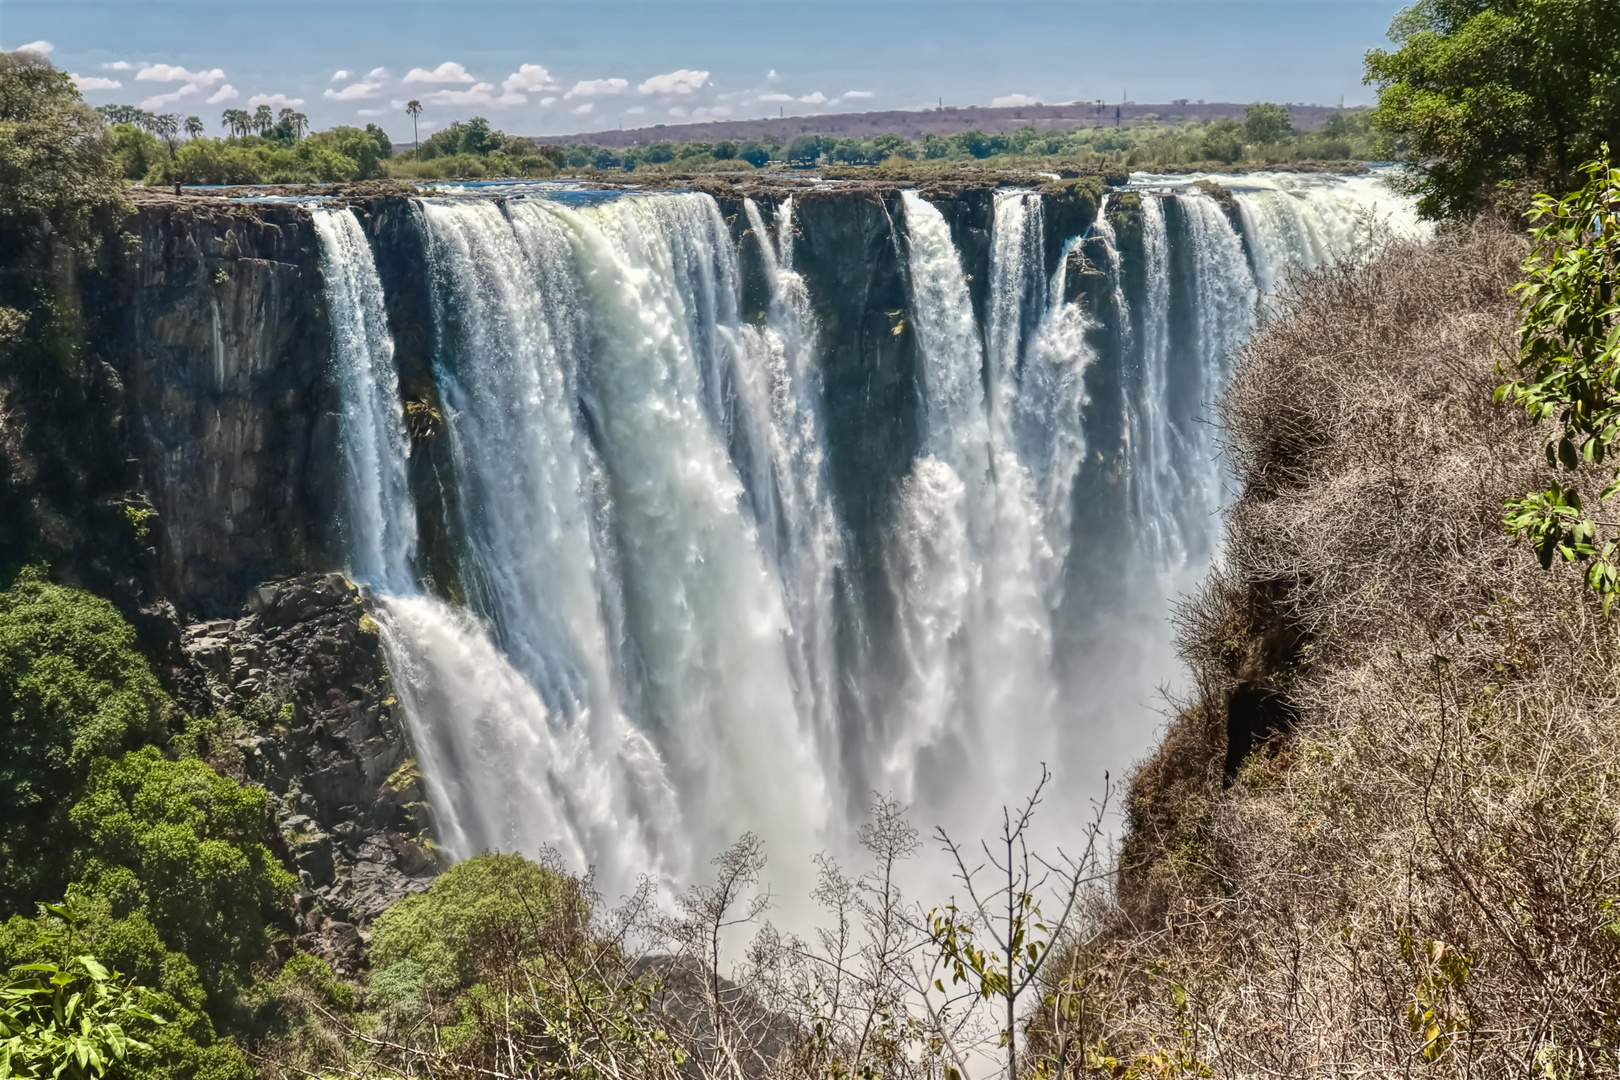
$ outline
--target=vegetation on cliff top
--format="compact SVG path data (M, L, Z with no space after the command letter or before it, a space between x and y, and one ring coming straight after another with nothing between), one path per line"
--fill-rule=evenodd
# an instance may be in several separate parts
M1563 193L1580 185L1579 165L1598 156L1602 143L1620 143L1620 6L1609 0L1422 0L1399 15L1390 32L1396 51L1375 50L1367 56L1367 80L1380 89L1373 121L1388 139L1387 146L1419 165L1412 186L1424 214L1435 219L1464 216L1483 209L1522 212L1535 192Z

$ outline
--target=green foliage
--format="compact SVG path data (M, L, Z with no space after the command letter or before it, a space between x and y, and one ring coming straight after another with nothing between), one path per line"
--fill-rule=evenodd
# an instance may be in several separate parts
M379 916L373 926L371 964L392 994L410 994L414 986L445 994L470 987L484 976L481 966L487 955L479 943L492 937L519 932L515 928L565 915L588 918L588 906L577 881L517 855L482 855L456 865L437 878L426 892L406 897Z
M125 209L118 157L104 121L84 103L70 78L33 52L0 53L0 222L35 229L47 222L80 249L94 246L91 224L100 214Z
M1250 143L1271 143L1296 134L1286 107L1272 103L1256 103L1245 107L1244 133Z
M127 1029L140 1024L160 1024L164 1021L137 1005L138 993L91 956L80 956L68 970L49 963L22 964L0 979L0 1078L67 1078L82 1080L106 1076L126 1059L131 1050L151 1050L150 1045L131 1037Z
M1583 165L1586 186L1561 199L1538 195L1531 215L1536 246L1524 267L1527 279L1517 287L1521 300L1519 377L1497 389L1495 398L1519 404L1538 422L1558 420L1544 445L1548 466L1573 472L1586 465L1603 466L1609 445L1620 432L1620 295L1620 171L1612 168L1606 158ZM1546 568L1556 558L1586 565L1586 581L1609 608L1620 585L1616 541L1599 539L1599 523L1587 514L1577 487L1553 482L1548 490L1505 501L1504 525L1510 534L1530 540ZM1598 496L1605 500L1620 491L1620 470Z
M276 936L276 922L289 903L297 882L260 842L269 824L267 797L263 789L242 786L198 760L169 761L151 746L118 759L98 761L68 817L82 838L74 855L75 882L70 893L106 897L116 917L141 911L168 945L194 959L211 994L226 994L248 984L251 966L264 956Z
M168 949L143 913L116 920L105 898L77 896L61 906L43 906L39 919L15 917L0 925L0 966L45 962L68 967L80 953L92 953L105 964L125 973L141 987L140 1007L168 1021L140 1034L151 1046L132 1055L127 1072L138 1080L252 1080L252 1072L240 1050L229 1040L218 1039L207 1011L207 993L195 967L186 956Z
M37 898L60 895L66 861L64 847L65 805L70 793L88 774L93 760L159 736L166 697L136 648L134 632L108 601L49 582L42 570L28 567L0 597L0 801L0 862L6 869L0 880L0 913L30 909Z
M1398 16L1390 32L1396 51L1375 50L1366 57L1366 81L1380 88L1374 123L1390 137L1390 147L1418 165L1412 185L1422 214L1433 219L1460 217L1491 206L1517 190L1568 191L1580 185L1579 164L1596 156L1600 144L1620 129L1620 7L1611 0L1422 0Z
M488 119L476 117L468 121L455 121L423 141L416 155L421 160L430 160L437 157L461 155L482 156L502 148L507 137L499 131L491 128Z
M118 159L122 176L128 180L141 180L151 171L152 167L167 155L166 148L155 136L132 123L122 123L113 128L114 151Z

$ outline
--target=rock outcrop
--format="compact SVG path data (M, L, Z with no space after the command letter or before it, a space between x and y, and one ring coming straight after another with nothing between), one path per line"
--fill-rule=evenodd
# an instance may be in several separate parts
M377 628L356 588L339 574L311 574L254 588L242 618L194 622L181 631L186 664L175 679L192 714L227 718L219 727L225 739L210 756L216 767L262 785L271 793L283 860L300 876L298 944L350 971L363 955L364 925L402 895L425 888L440 866L431 838L431 818L383 657Z

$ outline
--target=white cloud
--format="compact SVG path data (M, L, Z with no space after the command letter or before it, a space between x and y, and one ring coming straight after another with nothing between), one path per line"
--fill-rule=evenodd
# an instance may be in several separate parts
M367 73L365 77L366 81L375 81L390 78L390 74L386 67L376 67Z
M329 82L339 82L347 80L353 77L353 73L345 69L336 71L330 78Z
M516 94L526 91L539 91L555 89L558 83L544 66L532 64L522 64L517 71L507 77L502 84L503 91L508 94Z
M993 98L991 102L991 107L1000 108L1030 106L1039 104L1038 100L1027 95L1017 93Z
M304 104L304 99L298 98L292 98L280 93L274 94L258 94L249 98L247 104L251 108L256 109L263 104L274 110L285 107L296 107Z
M206 100L207 104L216 104L236 100L239 96L238 90L228 83L221 86L210 96Z
M357 115L364 117L379 117L388 114L389 110L378 108L364 109L357 110Z
M115 61L117 62L104 63L101 65L103 70L126 71L131 70L136 66L127 61Z
M638 115L645 114L647 111L646 107L638 105L625 110L626 115Z
M652 77L639 84L638 91L642 94L685 94L694 92L706 84L709 77L709 71L697 71L686 69L679 69L669 73Z
M797 100L802 103L813 105L819 105L827 103L829 99L821 91L817 91L810 94L799 97Z
M446 61L430 71L422 68L412 68L403 79L407 83L474 83L474 79L460 63Z
M678 106L674 106L668 109L668 115L678 118L685 118L687 115L687 111L684 107Z
M101 77L89 76L81 76L73 72L69 77L81 92L121 88L122 84L119 80Z
M556 102L559 99L555 96L548 95L539 99L539 104L544 107L548 107Z
M578 81L564 96L566 98L616 95L624 91L629 85L626 79L619 78Z
M324 91L324 98L342 101L373 99L383 87L381 83L364 81L355 83L338 90L329 88Z
M869 99L874 97L874 93L870 91L859 91L853 90L845 92L841 97L846 100L861 99Z
M455 90L447 89L436 91L426 96L426 100L438 104L458 106L481 105L515 105L524 104L528 99L520 93L507 92L497 95L494 83L480 82L464 90Z
M775 69L770 69L767 74L767 82L773 82L778 81L781 77Z
M156 95L146 98L139 103L139 107L145 110L154 111L164 108L189 96L199 93L201 89L195 84L185 84L174 92Z
M694 109L690 117L695 121L725 118L731 115L733 111L731 107L726 105L717 105L709 107Z
M36 53L42 56L47 56L54 51L54 46L51 42L44 40L40 40L18 46L15 51L22 52L24 51Z
M766 102L789 102L795 100L792 95L778 92L771 92L760 95L756 100Z
M194 72L180 66L161 64L147 64L142 66L135 78L139 81L170 82L181 82L197 87L205 87L224 80L225 76L224 71L218 68Z
M571 112L577 115L584 115L590 113L594 108L594 103L586 102L572 109Z

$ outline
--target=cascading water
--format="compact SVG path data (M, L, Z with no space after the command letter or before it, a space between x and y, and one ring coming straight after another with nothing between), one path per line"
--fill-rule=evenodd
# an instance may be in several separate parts
M935 819L962 826L960 791L973 782L1009 793L1030 779L1035 762L1052 760L1058 734L1060 688L1053 660L1053 620L1061 599L1061 571L1069 550L1070 489L1085 445L1080 423L1084 367L1091 357L1083 339L1087 320L1046 279L1041 198L1033 192L1010 191L996 196L984 345L979 337L966 278L942 213L915 192L904 192L913 305L922 354L922 451L904 488L896 536L895 577L908 670L899 700L904 703L885 763L889 784Z
M1131 346L1131 501L1136 530L1171 590L1188 587L1202 575L1219 544L1219 511L1228 497L1211 407L1228 380L1232 358L1253 327L1258 305L1271 295L1291 268L1315 269L1349 255L1381 231L1410 237L1422 231L1411 202L1397 196L1378 175L1346 177L1317 174L1257 173L1239 177L1199 174L1176 176L1137 175L1131 182L1140 199L1142 235L1138 336ZM1199 184L1215 180L1232 192L1233 215Z
M811 851L845 849L869 791L893 792L925 823L977 831L984 808L1019 795L1043 760L1064 774L1063 814L1082 806L1101 770L1141 750L1149 724L1117 714L1142 707L1174 670L1163 622L1165 595L1199 575L1215 551L1223 478L1208 412L1263 295L1292 264L1316 265L1347 250L1360 227L1355 207L1384 205L1354 185L1248 176L1229 205L1177 178L1139 182L1141 243L1123 253L1106 217L1089 240L1067 236L1049 272L1046 205L1034 191L996 193L982 325L945 215L917 192L903 192L903 266L917 348L918 442L881 538L900 669L876 671L845 568L848 542L831 485L818 324L795 258L796 204L739 203L767 285L765 312L745 319L740 253L715 201L706 195L600 193L424 198L414 204L430 267L437 385L456 497L448 503L463 609L422 593L413 582L414 514L406 481L407 440L378 277L361 226L350 211L318 211L348 474L352 572L376 593L378 620L445 846L454 855L555 846L575 866L594 865L610 895L645 872L677 884L747 828L773 852L773 885L790 903L802 896ZM1086 390L1104 323L1067 295L1081 251L1104 252L1119 369L1101 403ZM1091 445L1086 416L1118 413L1131 551L1093 549L1107 480L1108 445ZM1071 592L1076 560L1108 562L1113 576L1152 585L1095 613L1096 590ZM1063 626L1113 619L1095 651L1070 655Z
M347 528L351 573L364 582L392 590L409 588L418 531L406 473L407 440L394 363L394 345L386 320L382 288L369 242L353 211L316 208L311 212L321 249L323 289L333 328L333 377L338 389L342 441L346 456Z

